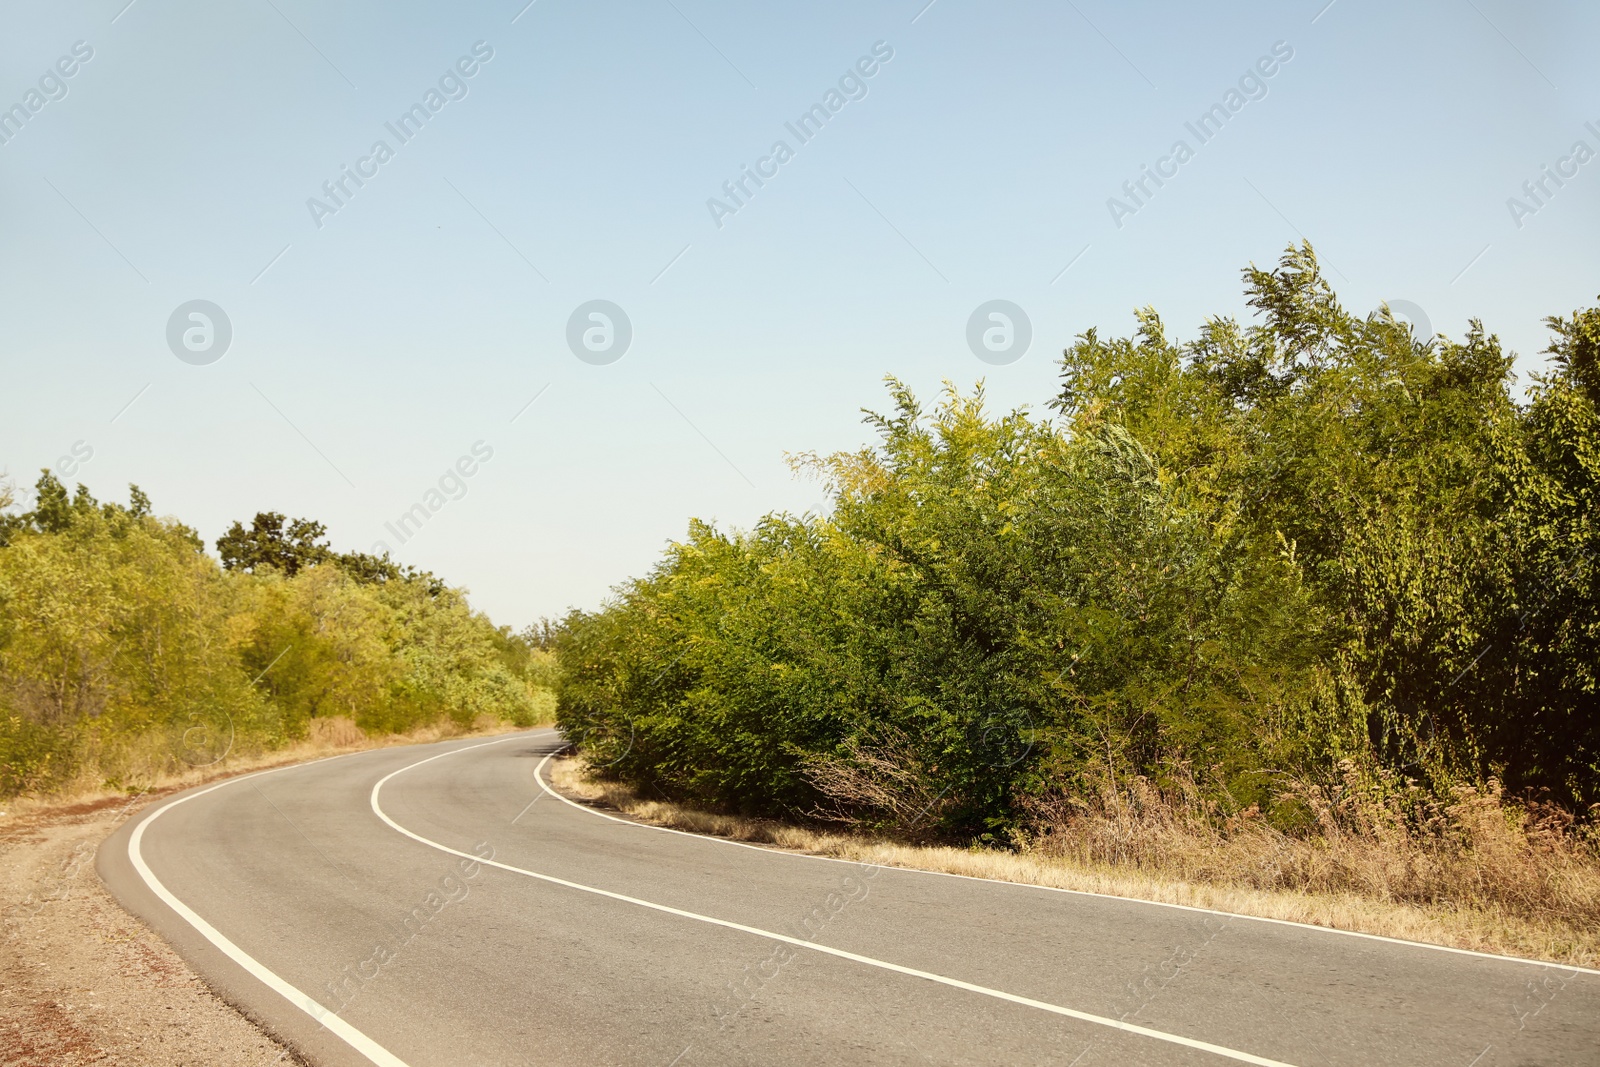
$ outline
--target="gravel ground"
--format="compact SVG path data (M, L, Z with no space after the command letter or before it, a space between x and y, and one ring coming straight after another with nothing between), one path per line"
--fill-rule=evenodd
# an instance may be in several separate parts
M126 1064L135 1067L276 1067L304 1063L214 994L160 938L127 913L107 894L94 870L95 849L115 828L158 795L132 799L118 797L0 817L0 1067L75 1067L82 1064Z

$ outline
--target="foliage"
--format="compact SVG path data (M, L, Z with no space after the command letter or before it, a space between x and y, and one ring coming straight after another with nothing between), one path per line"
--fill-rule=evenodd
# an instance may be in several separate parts
M216 544L223 568L251 573L276 570L291 578L306 568L331 563L358 582L368 584L417 580L425 582L435 597L444 591L445 585L432 575L394 562L386 553L380 557L358 552L334 553L325 540L326 528L322 523L304 518L288 520L278 512L258 512L248 529L236 521Z
M1289 248L1276 268L1244 271L1252 324L1213 318L1190 343L1172 342L1154 309L1139 311L1136 335L1109 340L1089 330L1064 355L1055 418L984 414L982 394L947 393L931 413L891 379L892 413L867 417L880 436L877 448L798 461L828 483L834 506L826 518L770 515L748 533L723 533L696 521L650 575L623 585L602 611L569 615L557 633L563 673L559 720L596 768L654 791L746 812L835 817L916 834L1010 841L1034 812L1142 779L1158 790L1192 782L1219 818L1254 809L1285 832L1311 832L1305 790L1333 787L1352 765L1372 779L1453 797L1466 780L1540 794L1576 809L1600 800L1600 722L1594 690L1600 625L1594 518L1600 465L1600 309L1553 320L1552 367L1520 405L1511 396L1511 359L1477 321L1460 341L1417 337L1385 310L1362 319L1339 306L1308 245Z
M335 554L322 543L322 525L264 512L249 531L237 522L220 544L227 566L207 555L196 533L178 522L152 517L148 498L133 486L130 506L99 502L81 485L72 496L47 470L39 479L34 510L8 516L0 559L0 795L49 791L86 778L116 782L168 768L211 763L229 751L261 751L303 737L314 720L347 717L369 732L402 731L447 719L466 725L484 716L530 725L552 710L554 675L549 659L470 610L462 594L432 577L374 557Z
M293 578L302 569L328 560L332 555L324 538L327 529L322 523L305 519L290 520L285 528L285 516L276 512L263 512L256 515L249 530L236 521L216 544L223 567L228 570L241 569L250 573L270 566Z

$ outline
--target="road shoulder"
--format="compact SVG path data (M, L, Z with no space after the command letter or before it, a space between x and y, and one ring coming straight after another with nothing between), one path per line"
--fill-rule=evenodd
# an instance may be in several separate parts
M0 838L0 1067L71 1067L78 1064L125 1064L143 1067L262 1067L303 1062L215 994L160 936L120 907L95 874L96 856L108 836L161 798L148 794L132 801L118 797L36 810L4 821Z

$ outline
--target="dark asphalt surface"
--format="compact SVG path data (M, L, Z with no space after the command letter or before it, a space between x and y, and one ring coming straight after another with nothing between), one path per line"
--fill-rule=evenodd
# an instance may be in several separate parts
M560 742L551 730L505 738L378 750L231 780L172 798L119 830L98 853L100 874L123 904L162 933L220 993L315 1064L498 1065L996 1064L1111 1065L1275 1062L1307 1067L1600 1065L1600 973L1451 952L1209 912L781 854L612 820L547 794L534 773Z

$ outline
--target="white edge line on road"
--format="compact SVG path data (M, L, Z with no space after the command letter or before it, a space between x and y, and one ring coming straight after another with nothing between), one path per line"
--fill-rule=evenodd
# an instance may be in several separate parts
M1138 904L1241 919L1317 932L1371 940L1401 946L1545 968L1554 967L1573 972L1600 976L1600 969L1459 948L1295 921L1119 895L925 869L878 864L788 850L671 828L609 814L566 797L547 784L536 774L539 787L562 802L585 813L629 826L684 836L711 843L738 847L798 859L879 867L884 870L954 879Z
M394 777L432 761L486 746L473 744L412 763L385 776L374 785L370 796L372 810L382 821L401 834L434 849L478 863L568 888L678 917L685 918L870 966L1109 1028L1205 1052L1260 1067L1294 1067L1281 1061L1265 1058L1226 1047L1080 1011L827 946L788 935L680 909L509 865L445 846L413 832L395 822L382 809L379 802L381 788ZM534 771L537 777L555 753L547 754Z
M409 1067L406 1063L337 1015L263 965L222 934L175 896L154 874L142 856L141 843L145 830L159 818L175 807L227 785L263 774L310 765L298 764L291 768L277 768L233 778L180 798L162 807L136 826L129 841L128 852L131 862L148 887L165 903L204 937L247 972L311 1017L378 1067Z

